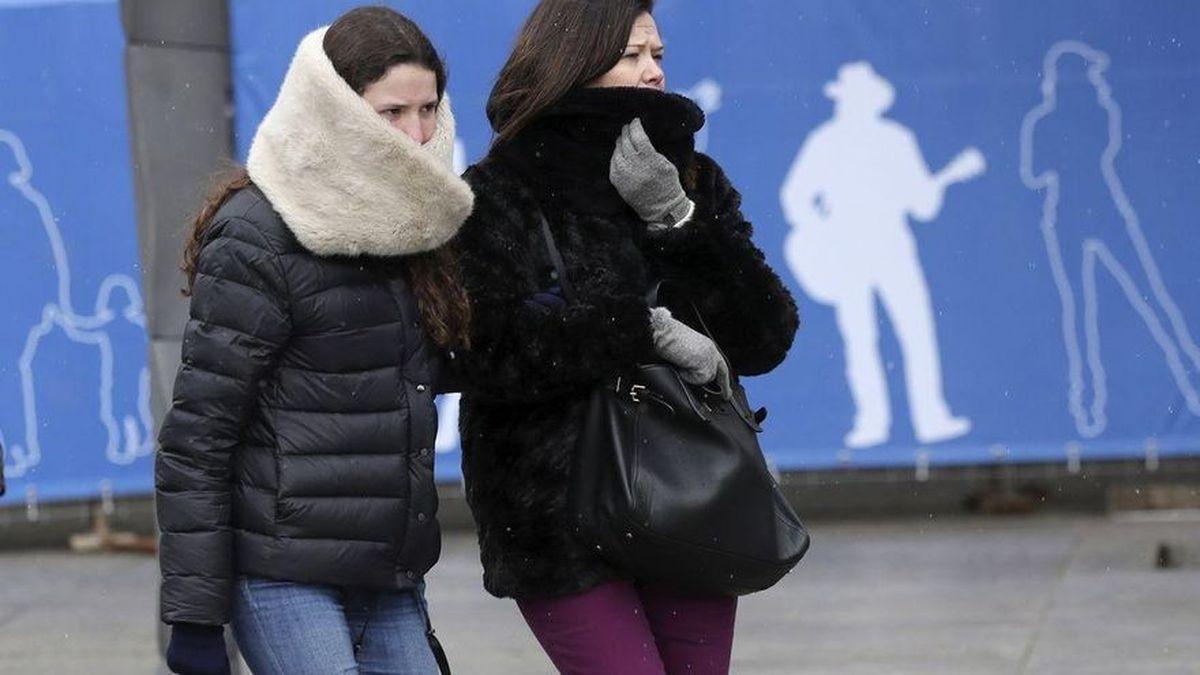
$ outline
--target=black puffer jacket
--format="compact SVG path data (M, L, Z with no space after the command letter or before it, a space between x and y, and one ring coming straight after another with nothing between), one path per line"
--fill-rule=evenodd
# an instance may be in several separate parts
M437 418L433 395L439 375L439 355L421 327L418 310L397 258L319 258L303 248L259 191L247 188L231 198L212 219L201 254L173 405L163 424L156 467L163 581L162 612L165 622L227 623L232 580L238 574L326 584L404 587L414 584L437 560L440 544L432 470Z
M473 207L470 189L451 169L455 124L448 100L440 102L435 133L421 146L387 124L339 76L323 50L324 28L303 38L274 104L256 132L245 166L255 186L235 193L206 224L173 404L160 431L156 470L163 618L168 623L222 624L228 621L235 576L249 575L307 583L394 588L413 586L437 559L440 548L433 469L437 419L434 398L441 363L405 277L405 256L434 250L454 236Z
M521 597L575 593L622 575L575 542L567 520L567 483L581 410L590 388L640 363L655 360L645 294L652 279L672 279L695 299L737 375L767 373L785 358L799 322L793 299L751 240L751 228L740 212L740 198L713 160L693 151L693 136L704 116L688 99L647 90L591 89L572 93L511 142L500 146L465 175L476 194L476 208L460 233L459 245L474 312L473 349L463 357L465 381L461 423L468 500L478 524L486 589L495 595ZM651 234L607 180L609 160L620 127L639 116L656 147L680 168L686 188L697 207L693 220L680 230ZM554 285L553 268L540 233L538 209L548 218L579 298L563 310L528 302L534 293Z

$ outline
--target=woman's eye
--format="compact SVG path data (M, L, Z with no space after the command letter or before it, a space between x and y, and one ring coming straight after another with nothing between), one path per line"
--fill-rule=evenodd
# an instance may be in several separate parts
M634 59L638 58L639 54L635 52L636 53L628 53L624 55L625 60L626 59Z
M427 113L431 113L435 112L437 107L436 104L429 104L422 107L422 112Z

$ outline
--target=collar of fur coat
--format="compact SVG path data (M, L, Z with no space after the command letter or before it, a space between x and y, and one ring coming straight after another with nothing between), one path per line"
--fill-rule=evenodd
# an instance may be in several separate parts
M250 177L277 210L302 246L320 256L396 256L432 250L451 240L472 210L473 196L467 184L453 172L452 160L455 125L448 96L444 96L438 109L436 134L422 147L386 123L337 73L322 47L326 27L308 34L298 47L276 101L257 130L246 162Z
M580 88L566 94L507 142L494 146L495 153L522 175L527 185L543 200L557 203L575 212L602 215L612 215L629 212L629 206L609 181L611 157L622 128L635 118L641 119L654 147L682 171L686 171L694 159L694 135L704 124L704 114L697 105L685 97L648 88L613 87L609 88Z

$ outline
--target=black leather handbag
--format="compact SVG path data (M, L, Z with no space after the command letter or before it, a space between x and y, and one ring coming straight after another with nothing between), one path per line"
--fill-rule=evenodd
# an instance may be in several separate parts
M741 595L768 589L797 564L809 547L809 535L768 469L757 438L764 414L750 412L744 389L734 380L732 400L725 400L719 392L685 383L672 365L653 363L639 366L635 372L593 389L582 421L569 488L569 502L577 537L610 563L640 582L709 595ZM567 301L575 294L547 221L541 216L542 234ZM697 310L698 323L712 338Z

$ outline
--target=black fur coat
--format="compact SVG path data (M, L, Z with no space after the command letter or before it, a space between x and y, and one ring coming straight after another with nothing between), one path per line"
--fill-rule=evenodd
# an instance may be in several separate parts
M738 376L768 373L786 357L799 321L792 297L751 240L751 227L740 212L740 198L714 160L693 151L692 138L703 123L703 114L686 98L645 89L590 89L573 92L508 143L496 147L465 174L476 195L476 209L459 234L463 271L473 308L472 348L459 358L464 382L461 423L466 494L478 526L485 587L495 596L528 597L577 593L621 575L575 542L568 521L566 490L581 409L590 389L641 362L655 361L645 294L653 279L673 279L696 301ZM675 163L696 206L694 219L677 230L652 234L607 180L609 160L621 126L640 116L656 148ZM549 221L578 297L563 310L528 301L534 293L554 285L553 267L540 234L539 209Z

